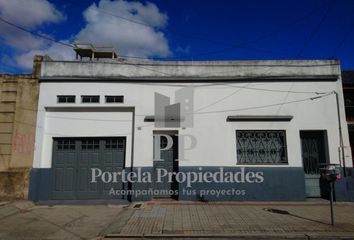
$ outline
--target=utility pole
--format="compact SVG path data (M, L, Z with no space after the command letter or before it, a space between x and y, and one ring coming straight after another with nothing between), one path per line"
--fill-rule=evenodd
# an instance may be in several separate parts
M330 182L330 204L331 220L331 225L334 225L335 224L334 213L335 215L334 210L333 202L334 200L334 187L335 181L331 181L333 182Z
M340 150L340 157L342 161L343 165L342 163L343 176L346 177L346 170L345 159L344 146L343 139L342 128L341 121L340 110L339 97L337 92L335 91L332 92L335 94L336 100L337 109L338 127L339 132Z

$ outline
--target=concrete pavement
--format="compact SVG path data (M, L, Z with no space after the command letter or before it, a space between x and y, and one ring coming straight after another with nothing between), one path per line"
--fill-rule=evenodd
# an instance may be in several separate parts
M89 205L71 206L58 205L54 206L35 205L26 201L18 201L0 205L0 239L143 239L217 239L316 239L354 239L354 203L336 203L336 225L331 227L328 203L323 201L307 202L224 202L212 203L190 202L158 201L135 203L128 205L101 205L93 206Z

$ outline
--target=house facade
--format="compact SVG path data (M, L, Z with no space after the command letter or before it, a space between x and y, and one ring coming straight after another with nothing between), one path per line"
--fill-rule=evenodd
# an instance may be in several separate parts
M31 200L63 202L78 201L97 201L102 202L136 200L148 200L154 198L172 198L180 200L230 200L291 201L304 200L308 197L327 197L328 185L320 180L320 169L323 163L337 163L342 172L342 177L336 184L336 199L344 201L353 200L353 169L344 106L339 62L334 60L288 61L226 61L192 62L118 61L105 62L95 61L53 61L48 59L42 62L40 77L40 92L38 106L34 158L29 192Z

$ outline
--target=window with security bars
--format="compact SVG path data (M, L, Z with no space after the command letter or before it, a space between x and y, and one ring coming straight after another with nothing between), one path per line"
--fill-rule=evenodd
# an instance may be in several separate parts
M96 95L84 95L82 96L81 97L82 103L99 103L100 101L100 96Z
M61 139L63 140L58 140L57 143L57 150L74 150L75 148L75 140L71 139Z
M124 143L123 139L106 139L105 142L105 148L108 149L123 149L124 147Z
M57 102L60 103L75 103L75 96L73 95L58 95L57 98Z
M82 150L90 150L97 149L95 150L99 149L99 140L93 139L89 139L87 140L82 140L82 142L81 146Z
M117 96L105 96L106 103L123 103L124 101L124 96L119 96L119 95Z
M284 130L236 130L237 154L237 164L288 164L287 154L286 139L286 134Z

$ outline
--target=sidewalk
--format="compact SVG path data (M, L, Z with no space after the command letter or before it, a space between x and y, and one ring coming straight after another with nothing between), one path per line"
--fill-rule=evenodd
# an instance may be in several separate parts
M226 202L210 203L188 202L158 201L137 203L133 203L128 206L119 205L79 206L36 206L29 202L10 202L0 207L0 239L129 239L187 239L263 239L354 239L354 203L336 203L336 226L330 226L329 206L327 202Z

